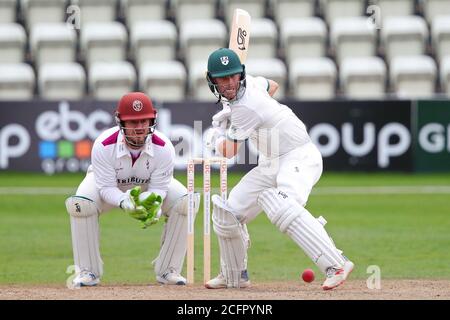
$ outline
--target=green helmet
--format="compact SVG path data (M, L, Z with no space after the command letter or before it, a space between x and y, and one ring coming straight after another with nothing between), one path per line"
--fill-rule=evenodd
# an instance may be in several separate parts
M242 73L244 69L237 54L233 50L226 48L220 48L211 54L208 59L208 70L210 77L215 78L228 76L239 73Z
M240 88L236 97L237 98L241 97L245 91L246 84L245 77L246 76L245 69L245 65L241 64L240 60L238 56L233 50L226 48L220 48L211 53L208 59L208 69L206 77L208 84L209 88L220 101L222 98L216 87L216 85L213 80L213 78L219 78L229 76L236 74L240 74Z

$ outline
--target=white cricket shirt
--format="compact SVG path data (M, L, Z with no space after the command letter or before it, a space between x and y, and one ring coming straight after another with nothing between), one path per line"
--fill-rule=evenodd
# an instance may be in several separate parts
M97 187L103 200L111 205L118 206L125 196L125 191L139 185L143 191L155 192L165 198L173 175L175 153L173 145L169 139L164 135L156 130L152 136L143 147L140 154L137 158L133 159L129 149L126 144L121 130L116 126L105 131L95 140L92 151L91 158L92 162L90 170L94 172Z
M295 149L311 141L304 124L292 111L289 107L280 103L271 97L267 91L269 84L266 78L260 77L253 77L247 74L246 81L246 89L244 95L238 100L231 103L230 127L227 134L229 139L240 140L249 140L263 156L270 158L277 157Z

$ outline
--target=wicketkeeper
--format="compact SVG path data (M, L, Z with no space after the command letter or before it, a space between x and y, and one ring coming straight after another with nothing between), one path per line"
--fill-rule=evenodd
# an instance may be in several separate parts
M214 229L219 240L221 267L219 275L205 284L207 288L247 287L250 283L247 271L247 252L250 242L246 226L252 220L263 210L273 224L277 226L281 232L285 233L305 252L326 276L322 286L324 290L335 288L344 282L354 266L335 245L324 228L326 222L323 218L317 219L305 208L311 190L322 174L322 158L320 152L312 142L302 121L286 106L281 104L272 98L278 87L277 82L260 77L253 77L246 74L245 68L234 51L224 48L215 51L209 56L208 63L207 81L211 90L223 104L223 110L213 117L212 127L206 136L206 146L217 154L232 158L246 139L257 148L259 154L258 165L246 174L232 190L226 202L216 195L211 198L214 204L213 215Z
M139 92L132 92L123 96L118 103L115 116L117 126L104 131L94 142L91 157L92 163L74 196L69 197L65 202L70 218L74 258L77 274L73 281L74 286L92 286L98 284L103 273L103 263L100 255L99 240L99 215L117 207L122 209L133 218L140 220L144 228L156 223L162 214L168 218L161 239L161 247L158 257L153 261L158 283L184 285L186 281L181 272L186 252L187 222L187 189L178 181L173 178L174 160L175 153L173 145L169 139L155 129L157 112L148 96ZM199 194L196 194L196 213L198 210Z

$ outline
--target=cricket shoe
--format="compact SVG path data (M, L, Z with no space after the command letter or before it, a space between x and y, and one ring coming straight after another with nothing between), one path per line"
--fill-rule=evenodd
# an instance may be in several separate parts
M345 282L345 281L354 268L354 264L350 261L346 261L343 266L344 267L339 268L331 267L327 269L326 276L327 277L322 286L323 290L330 290L337 287Z
M82 270L73 280L72 282L74 286L74 287L91 286L95 286L99 284L100 280L95 274L87 270Z
M228 287L227 282L223 274L219 273L220 274L216 277L208 281L205 285L206 288L211 289L223 289ZM241 276L239 282L239 288L244 288L248 287L252 284L251 283L249 279L247 270L243 270L245 271L242 271Z
M186 279L175 271L174 269L169 269L168 271L162 274L162 276L157 275L157 281L162 284L173 285L186 285Z

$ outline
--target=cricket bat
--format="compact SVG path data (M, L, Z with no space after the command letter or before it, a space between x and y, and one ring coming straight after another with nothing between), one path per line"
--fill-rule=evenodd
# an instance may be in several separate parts
M246 60L248 51L250 34L251 22L251 18L250 14L246 11L238 8L234 10L232 22L230 31L229 48L233 50L239 57L242 64L244 64Z

